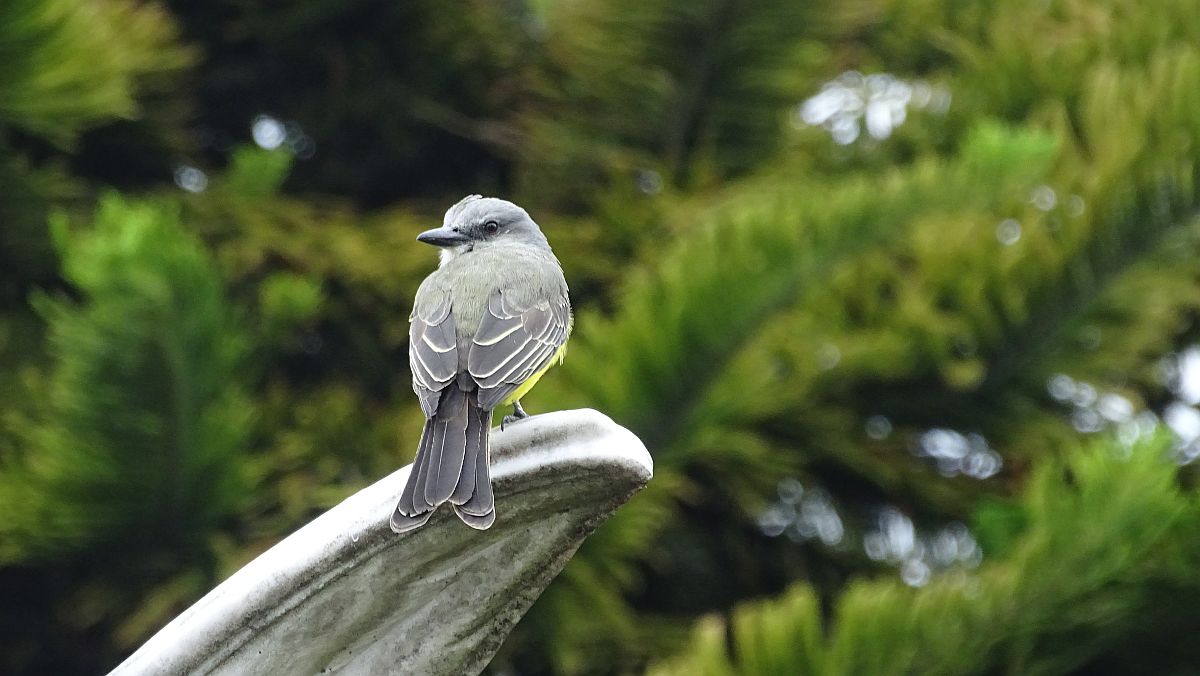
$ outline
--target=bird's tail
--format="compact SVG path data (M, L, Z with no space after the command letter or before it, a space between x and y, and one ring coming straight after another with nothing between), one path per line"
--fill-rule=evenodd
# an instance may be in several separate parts
M436 508L445 502L450 502L461 519L475 529L488 529L495 521L494 500L489 470L490 436L490 411L480 408L474 392L466 392L452 384L443 391L437 411L425 423L416 458L407 483L390 521L391 530L400 533L415 529L426 523Z

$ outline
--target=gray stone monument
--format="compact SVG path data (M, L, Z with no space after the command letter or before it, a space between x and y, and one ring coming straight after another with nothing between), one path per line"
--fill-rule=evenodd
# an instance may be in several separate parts
M607 517L652 478L652 461L640 439L598 412L586 409L537 415L494 433L492 470L497 498L497 521L489 531L476 531L461 523L446 505L421 529L399 536L389 530L388 519L411 468L405 467L342 502L256 558L167 625L111 673L123 676L173 674L476 674L484 668L512 628L586 538Z

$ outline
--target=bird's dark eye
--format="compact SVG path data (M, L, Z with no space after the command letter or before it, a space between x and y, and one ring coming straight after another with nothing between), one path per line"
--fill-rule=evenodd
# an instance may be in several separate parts
M500 225L495 221L489 221L484 224L485 231L489 233L493 233L497 231Z

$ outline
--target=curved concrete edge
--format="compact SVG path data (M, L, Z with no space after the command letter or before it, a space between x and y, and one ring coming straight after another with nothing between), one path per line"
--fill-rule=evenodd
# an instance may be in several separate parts
M594 529L652 478L653 462L639 438L592 409L540 414L493 433L493 476L497 498L498 521L489 531L476 531L459 522L450 509L441 509L424 528L398 536L390 531L387 521L411 469L411 464L355 494L260 555L172 621L111 673L121 675L179 673L372 673L464 674L481 672L514 625Z

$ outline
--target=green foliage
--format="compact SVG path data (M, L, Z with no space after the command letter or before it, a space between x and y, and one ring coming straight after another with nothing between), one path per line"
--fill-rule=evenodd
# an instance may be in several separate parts
M924 158L890 169L826 178L802 170L774 168L725 190L726 197L679 208L679 239L630 275L611 319L583 315L567 367L570 388L635 429L655 452L662 484L650 487L580 550L578 566L594 557L626 561L622 574L597 583L604 588L652 586L679 576L680 566L653 566L663 542L678 538L713 544L685 550L689 567L718 566L722 550L752 546L744 534L715 537L707 505L738 506L747 520L782 472L837 477L846 491L888 495L913 505L920 514L962 517L970 508L969 485L931 481L928 471L905 459L918 433L935 425L981 430L1016 462L1051 451L1066 438L1056 410L1040 408L1047 376L1073 361L1101 365L1122 361L1143 375L1183 327L1198 290L1196 277L1180 268L1155 267L1156 284L1176 278L1178 291L1149 303L1129 297L1122 269L1152 251L1188 256L1195 188L1196 109L1150 103L1189 99L1199 83L1194 45L1167 42L1138 59L1093 63L1070 97L1048 84L1033 94L1044 104L1022 128L984 122L964 129L950 161ZM1148 327L1135 337L1116 327L1114 338L1077 355L1079 331L1092 329L1122 295L1131 325ZM609 530L644 528L648 509L672 515L658 524L659 539L643 538L647 550L603 547ZM868 444L861 435L861 420L882 411L899 430L889 441ZM596 617L581 623L563 615L556 623L558 640L591 643ZM995 86L999 74L965 73L964 99ZM1027 200L1037 186L1052 187L1060 201L1046 211ZM1130 371L1111 367L1074 372L1118 385ZM636 635L612 647L626 657L655 649ZM1021 228L1015 247L997 241L997 227L1010 218ZM832 345L840 359L831 370L818 357ZM652 567L649 578L628 573ZM1069 208L1071 194L1084 208ZM617 626L637 623L626 615Z
M159 5L121 0L13 0L0 6L0 223L0 303L7 307L17 304L37 284L51 283L55 278L56 264L45 225L51 206L77 207L85 193L83 182L66 171L65 160L43 144L75 149L82 133L114 120L136 118L143 112L137 99L192 62L193 51L177 43L177 30L169 15Z
M1001 558L993 558L976 572L942 577L917 590L895 580L853 583L839 599L828 620L823 620L812 589L801 583L779 599L742 606L727 621L712 617L700 623L686 652L651 669L652 674L850 674L1073 673L1139 659L1139 626L1188 625L1196 620L1200 589L1188 572L1200 562L1194 538L1200 521L1200 501L1178 487L1179 468L1165 460L1163 435L1125 446L1108 439L1072 450L1061 460L1040 460L1019 501L1029 525ZM1158 663L1163 670L1184 669L1195 656L1185 649ZM1160 605L1163 589L1180 596L1177 604Z
M242 196L250 198L263 197L276 194L293 166L293 157L283 150L270 151L249 147L241 147L234 152L225 178L230 188Z
M685 3L672 0L607 0L603 2L550 4L544 13L550 58L536 82L539 98L526 120L528 138L523 149L523 183L534 195L573 204L597 177L630 180L635 170L662 170L670 183L699 184L748 171L773 152L787 119L785 110L817 83L805 77L811 64L825 56L816 40L831 31L824 17L832 3L800 3L781 1L742 3L719 0Z
M700 477L707 497L751 511L783 470L798 471L803 458L781 452L778 439L748 431L768 416L780 416L782 428L813 415L803 409L819 405L823 375L812 357L821 343L806 343L796 335L793 309L799 298L813 298L822 307L831 301L814 291L846 255L897 240L907 223L920 222L932 211L1005 204L1022 196L1046 168L1055 142L1041 133L1010 131L989 124L970 136L958 161L925 163L872 181L840 182L836 191L822 185L786 186L770 191L752 183L736 198L713 210L710 222L693 225L688 237L656 260L654 270L637 271L619 300L620 312L610 321L584 314L579 321L590 330L574 339L565 371L574 395L629 424L656 453L656 480L585 544L573 566L597 568L599 573L580 578L565 577L557 586L587 584L592 589L563 592L583 598L637 583L636 562L656 547L655 533L671 526L674 503L697 489L679 473ZM548 622L559 641L576 645L595 642L589 627L606 616L600 614L579 625L566 616ZM853 470L892 488L902 477L887 477L892 468L850 448ZM895 344L889 352L876 345L862 353L874 369L913 361ZM609 602L614 627L634 624ZM533 612L549 612L569 604L548 601ZM633 638L612 650L639 650ZM785 370L777 365L783 358L793 360ZM855 294L871 288L856 284Z
M66 277L82 295L80 302L43 296L36 303L48 324L52 368L47 384L44 417L31 423L25 452L7 461L0 488L0 501L6 514L0 559L11 562L84 551L106 543L137 551L182 554L203 544L208 533L239 508L246 488L241 458L253 411L236 381L245 346L225 299L221 280L201 244L180 229L177 209L166 203L129 204L112 195L101 203L91 232L71 234L62 218L56 221Z
M175 28L160 6L120 0L10 0L0 7L0 125L16 127L61 145L70 144L82 130L115 117L133 117L138 111L135 97L140 80L177 71L193 59L190 51L174 44Z
M468 2L449 11L441 0L414 0L398 3L309 0L300 3L252 5L233 10L209 3L172 2L172 10L194 39L202 40L207 52L205 67L196 73L200 123L222 139L241 140L251 119L264 112L284 120L301 122L304 132L317 140L314 160L299 163L289 183L304 189L339 194L376 207L401 197L439 198L438 203L460 199L466 186L496 188L506 170L500 158L509 155L516 139L510 119L525 88L523 73L538 52L522 3Z
M729 391L712 383L722 372L721 363L735 354L773 314L785 308L837 265L840 256L894 239L905 225L932 208L942 211L1008 199L1018 190L1027 189L1045 168L1053 149L1053 140L1036 133L1007 132L990 125L966 144L960 162L949 165L936 161L880 177L842 182L836 187L785 181L770 190L752 189L733 202L714 209L708 223L691 226L689 235L655 261L653 270L635 271L620 300L621 312L609 322L598 316L580 318L595 328L572 343L571 373L590 401L598 402L643 435L661 453L671 453L663 441L673 440L675 429L692 429L702 417L688 414L709 389ZM665 402L676 409L667 415L656 402ZM628 387L630 374L637 374L638 387ZM620 365L613 369L601 369L598 362ZM719 313L704 311L712 306L724 309Z
M318 314L323 300L323 296L319 281L289 273L277 273L268 277L261 285L259 305L264 319L270 326L284 328L307 323Z
M437 0L387 4L318 0L229 11L220 4L17 0L0 7L0 502L0 595L24 610L0 615L0 670L88 674L104 669L219 579L317 513L411 458L422 419L408 386L406 343L411 295L437 257L412 239L466 192L511 195L540 221L564 264L579 319L568 358L524 402L531 411L590 405L639 433L656 457L656 479L592 536L512 635L495 667L529 674L634 673L656 660L662 673L1166 672L1200 659L1174 627L1194 624L1196 552L1194 473L1159 461L1162 441L1081 445L1067 415L1080 405L1050 401L1047 380L1068 375L1094 396L1119 395L1133 412L1164 407L1164 358L1200 339L1200 222L1195 218L1200 137L1200 9L1188 0L786 2L644 1L465 3L449 14ZM855 545L878 506L893 505L923 525L967 521L986 555L981 568L906 589ZM845 70L868 76L886 70L913 89L889 136L871 132L861 103L857 140L843 145L798 115L798 106ZM831 495L846 529L837 547L765 536L756 521L785 477ZM1003 473L986 481L943 475L913 452L933 427L978 434L1004 458ZM288 138L274 151L245 146L248 124L261 113L281 121ZM201 193L178 192L169 171L186 161L210 178ZM94 228L66 232L112 186L146 195L102 198ZM915 104L923 86L949 96L946 110ZM64 248L58 261L45 221L55 210ZM1127 440L1136 423L1108 422Z
M8 154L0 141L0 221L4 226L0 231L0 308L21 304L32 285L49 283L57 277L57 262L46 226L46 220L50 204L68 205L77 202L82 195L79 183L58 168L34 168L23 158Z

